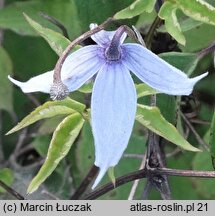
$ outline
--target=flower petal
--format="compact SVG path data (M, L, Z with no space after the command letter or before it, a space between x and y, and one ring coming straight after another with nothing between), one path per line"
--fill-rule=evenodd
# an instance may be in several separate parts
M107 64L98 72L93 89L91 106L92 126L95 144L95 154L96 156L95 165L100 168L100 172L93 186L93 188L98 184L106 172L108 168L116 165L120 159L128 143L132 130L135 117L136 109L136 90L133 81L129 72L121 63L110 62L112 63Z
M106 48L110 43L116 31L108 31L102 30L97 33L96 33L91 36L92 40L93 40L100 46ZM126 32L125 34L124 32L120 40L121 45L123 43L127 36ZM91 30L98 26L97 24L93 23L92 24L91 22L90 27Z
M45 73L34 77L30 79L26 82L21 82L16 80L9 76L8 75L9 80L19 87L21 88L24 93L36 92L41 91L39 92L49 93L50 91L51 86L53 82L53 71L50 71Z
M194 78L188 78L186 74L166 62L150 51L144 47L138 44L125 44L121 46L124 50L125 55L123 60L123 64L131 71L141 80L153 88L161 92L172 95L189 95L192 91L195 84L201 79L208 75L208 72Z
M92 46L87 46L80 49L68 56L62 67L62 79L63 83L67 86L70 92L76 90L82 86L85 82L95 75L105 62L104 58L100 57L102 56L103 49L101 48L97 45L90 45Z
M100 57L102 51L100 47L96 45L86 46L71 54L67 57L62 67L61 75L63 83L68 87L69 91L75 91L80 87L96 73L101 68L104 63L104 59ZM26 82L19 82L9 76L10 81L21 88L24 93L34 92L41 91L39 92L49 93L51 86L53 82L53 71L49 71L38 76L32 78Z

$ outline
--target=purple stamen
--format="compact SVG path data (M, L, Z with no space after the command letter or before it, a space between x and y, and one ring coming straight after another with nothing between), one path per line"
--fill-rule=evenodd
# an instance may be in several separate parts
M105 56L107 59L108 60L112 61L119 60L121 56L121 52L120 45L121 44L120 40L123 34L126 30L124 26L122 26L118 28L115 34L112 39L110 44L106 50L105 52Z

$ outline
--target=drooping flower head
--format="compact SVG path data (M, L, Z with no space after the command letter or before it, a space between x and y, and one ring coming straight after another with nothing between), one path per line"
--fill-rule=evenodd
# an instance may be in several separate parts
M93 188L99 183L109 167L114 167L119 161L129 141L135 118L137 98L136 91L130 72L134 73L139 79L158 91L171 95L188 95L192 92L194 84L207 75L207 73L201 75L194 78L188 78L186 74L166 62L141 45L134 43L123 43L127 35L121 26L117 31L107 31L103 30L93 35L92 38L97 44L84 47L69 55L66 59L62 67L61 74L62 81L71 93L78 89L87 81L97 74L92 92L91 109L92 126L95 148L95 165L99 167L100 171L94 183ZM26 82L20 82L9 77L12 82L18 86L26 93L39 91L49 93L53 82L53 75L54 71L50 71L32 78ZM95 24L91 24L91 28L95 28Z

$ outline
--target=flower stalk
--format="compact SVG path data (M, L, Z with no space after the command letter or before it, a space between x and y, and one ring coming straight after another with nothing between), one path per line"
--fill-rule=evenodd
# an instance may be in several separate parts
M50 91L50 97L54 100L62 100L68 96L69 95L69 91L66 85L64 84L63 83L61 77L61 72L62 66L68 55L75 46L79 44L92 35L100 31L106 27L109 23L113 21L113 20L111 17L104 22L93 29L90 30L86 32L74 40L65 50L58 60L55 66L54 71L53 80L53 84Z

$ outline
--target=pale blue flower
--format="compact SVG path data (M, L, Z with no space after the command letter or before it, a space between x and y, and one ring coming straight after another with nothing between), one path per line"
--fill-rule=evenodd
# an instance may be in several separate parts
M92 94L91 109L92 127L95 145L95 165L99 167L100 171L94 184L93 188L99 183L109 167L114 167L119 161L129 141L135 118L137 98L134 83L131 77L130 72L134 73L140 80L157 90L164 93L172 95L188 95L192 92L194 84L207 75L207 73L201 75L194 78L188 78L186 74L164 61L147 49L139 44L133 43L122 44L127 35L119 28L118 30L109 32L103 30L93 35L92 38L97 44L84 47L69 55L63 65L61 75L63 83L67 86L70 92L75 91L96 74L97 74L94 85ZM41 92L50 93L50 89L53 82L53 70L32 78L26 82L19 82L10 77L9 78L12 82L18 86L26 93L39 91ZM94 24L90 26L94 28Z

